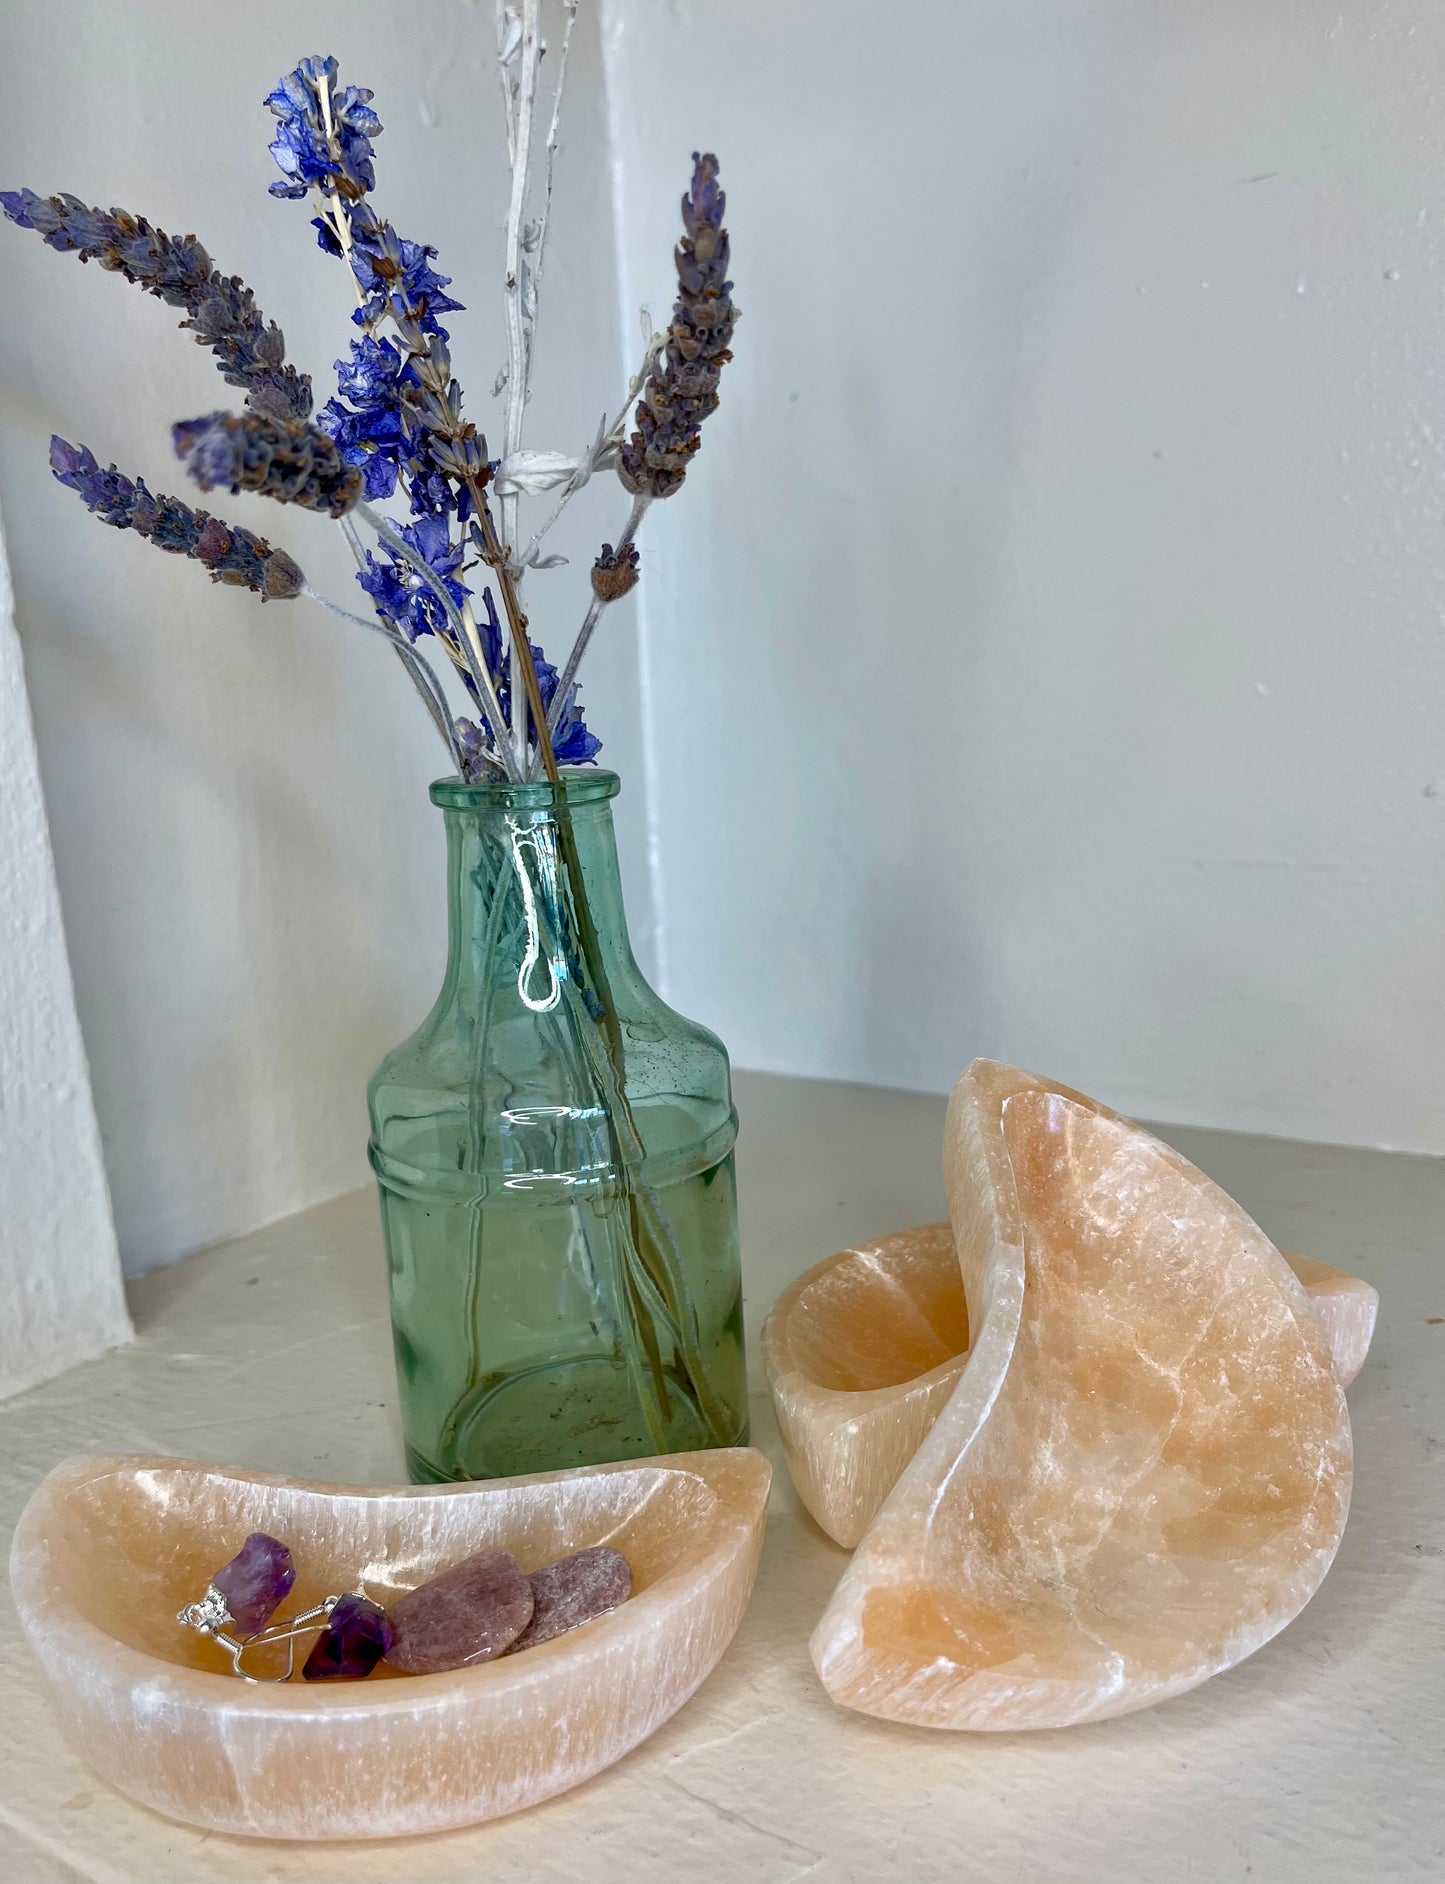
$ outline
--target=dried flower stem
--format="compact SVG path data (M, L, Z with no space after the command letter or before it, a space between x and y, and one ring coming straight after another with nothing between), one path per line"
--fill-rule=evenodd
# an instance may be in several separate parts
M549 715L549 731L555 729L579 666L602 615L611 603L594 594L559 679ZM629 517L616 546L619 555L630 546L652 500L646 493L637 493Z
M377 634L392 645L421 697L453 761L460 772L463 763L459 746L450 723L445 694L434 671L425 659L390 622L375 616L368 618L346 610L306 583L300 593L339 618Z
M484 558L493 570L500 588L511 640L513 686L515 690L519 673L527 707L513 692L514 729L521 728L517 777L527 776L528 767L526 748L527 723L526 712L530 708L542 768L551 783L560 783L560 776L527 633L527 619L521 608L506 550L500 542L484 491L475 477L466 480L483 538Z
M313 187L312 198L322 218L335 234L354 289L358 307L365 307L366 295L350 264L352 241L349 218L341 207L339 198L327 195L318 188ZM328 89L323 83L320 93L324 100ZM368 322L366 332L372 331L372 325Z
M441 601L471 679L478 692L504 766L513 782L520 782L524 775L503 733L506 724L484 654L474 616L469 623L439 577L386 518L363 502L356 506L356 512L394 555L407 563Z
M457 738L452 712L443 686L431 665L419 651L414 648L400 628L379 613L377 618L354 616L324 598L319 598L332 611L370 627L379 619L409 676L431 711L459 773L465 777L465 765ZM348 516L339 521L359 573L367 568L365 551L353 520Z

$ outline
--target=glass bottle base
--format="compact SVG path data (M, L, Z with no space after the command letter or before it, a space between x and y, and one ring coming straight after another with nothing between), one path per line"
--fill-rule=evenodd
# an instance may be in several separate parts
M580 1366L573 1364L516 1376L496 1386L471 1411L449 1448L457 1463L448 1469L406 1442L408 1475L413 1483L449 1483L500 1478L657 1456L660 1450L625 1372L613 1366ZM708 1449L719 1444L689 1402L674 1386L669 1395L671 1413L662 1450L669 1453ZM745 1447L750 1437L746 1415L726 1444Z

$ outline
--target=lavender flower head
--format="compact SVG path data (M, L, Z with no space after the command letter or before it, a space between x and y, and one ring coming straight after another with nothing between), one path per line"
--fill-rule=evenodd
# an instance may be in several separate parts
M141 479L131 480L113 466L103 471L90 451L54 435L50 448L50 461L56 480L75 491L103 523L148 537L158 548L195 559L208 569L213 581L250 588L264 600L294 598L304 588L304 574L289 556L240 526L230 526L173 498L153 495Z
M720 369L732 357L729 344L738 315L726 277L730 254L728 235L722 223L727 198L718 185L718 160L712 153L695 154L691 189L681 202L685 234L675 253L679 290L664 352L644 387L636 412L637 428L619 451L618 472L626 490L652 498L667 498L681 487L691 456L699 449L701 424L717 406Z
M638 581L640 556L637 547L630 543L617 550L609 543L604 543L591 571L591 588L598 601L609 604L620 599L632 590Z
M246 489L339 519L359 501L362 488L361 472L346 463L333 440L325 432L309 424L276 422L258 414L238 416L220 412L172 426L176 455L186 461L189 474L203 491L226 486L234 493Z
M263 319L251 291L239 277L222 277L195 236L174 239L142 218L120 209L103 211L65 193L43 199L29 189L0 193L0 209L17 226L35 231L56 251L77 253L83 263L93 259L171 305L186 308L189 316L180 325L194 329L197 343L213 349L226 382L246 389L248 407L282 420L305 420L312 410L311 380L286 363L283 331Z

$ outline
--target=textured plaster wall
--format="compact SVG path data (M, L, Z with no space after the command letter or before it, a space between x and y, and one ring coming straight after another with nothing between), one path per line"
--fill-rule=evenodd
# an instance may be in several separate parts
M71 984L3 540L0 535L0 749L5 785L0 794L0 1164L0 1397L18 1391L131 1337L89 1078Z
M1147 1117L1417 1150L1445 1148L1445 240L1445 12L1431 0L1312 4L913 0L907 7L769 0L608 0L607 64L624 257L623 303L658 302L685 154L702 142L722 153L742 321L722 403L688 487L651 548L642 599L659 897L668 998L719 1028L743 1065L941 1090L980 1051L1034 1065Z
M164 491L186 488L168 447L170 421L239 402L162 304L8 226L0 227L7 315L0 325L0 486L74 977L126 1265L141 1269L366 1182L364 1084L372 1064L420 1020L441 981L444 917L440 817L424 796L445 755L384 644L302 602L261 607L250 594L211 587L195 567L95 523L45 469L50 432L81 440ZM271 0L232 9L179 0L66 0L64 7L27 0L0 13L0 181L137 209L171 231L196 229L222 268L243 273L321 387L351 334L346 275L318 254L304 206L271 201L265 92L299 55L328 48L379 96L381 201L401 231L437 243L469 312L453 317L454 357L474 417L492 423L490 387L506 352L500 312L505 163L490 7L439 0L298 7ZM596 14L579 24L540 339L534 444L577 447L623 391ZM644 953L650 945L633 623L620 608L590 663L586 702L628 787L618 808L632 907ZM287 547L317 584L352 604L357 598L339 532L256 498L219 496L214 507ZM565 642L582 613L588 556L616 518L590 490L575 504L574 567L537 578L537 626Z

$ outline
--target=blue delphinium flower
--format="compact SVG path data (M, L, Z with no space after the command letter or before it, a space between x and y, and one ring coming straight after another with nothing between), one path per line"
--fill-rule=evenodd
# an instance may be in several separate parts
M366 552L365 567L357 576L358 583L372 598L377 607L414 642L423 634L434 634L450 646L454 639L446 623L445 611L435 593L406 561L394 556L384 546L377 551ZM447 591L460 606L463 593L460 585L437 572ZM401 533L410 538L410 529Z
M375 187L371 140L383 129L370 104L373 94L365 88L349 87L336 91L337 61L330 56L306 58L280 80L264 102L281 123L269 149L284 176L270 187L271 195L294 199L304 197L313 185L330 185L343 194L360 194ZM323 82L327 88L334 139L328 138L317 94Z
M358 574L359 583L414 642L421 634L434 634L444 640L450 638L445 609L437 595L407 562L382 545L378 552L366 554L366 569ZM459 609L469 599L468 591L456 577L463 559L463 548L451 541L445 518L429 515L397 530L412 550L433 570Z
M403 391L415 386L415 373L391 340L380 341L370 334L352 343L349 359L336 361L338 396L329 401L318 416L319 426L334 440L345 463L362 469L367 499L389 498L395 490L401 468L415 456L402 408Z
M601 749L602 742L586 727L577 698L576 684L570 687L552 733L555 758L562 764L590 764ZM531 644L542 704L550 718L559 678L558 669L546 660L540 648Z
M452 639L445 610L438 596L409 563L382 544L376 552L367 552L365 568L357 579L379 608L414 641L422 634L432 634L445 641ZM440 512L418 516L414 522L397 530L414 554L429 566L459 609L474 598L461 577L465 546L452 540L448 517ZM488 669L495 672L501 664L502 632L490 590L483 588L478 629ZM462 674L470 692L473 685L463 665Z
M482 591L482 617L479 627L484 652L491 667L495 669L502 664L504 638L494 599L490 588L484 587Z
M366 298L351 316L358 325L371 326L385 315L414 324L421 332L449 337L435 317L443 312L462 311L464 305L444 294L451 280L429 266L436 248L399 238L389 223L377 222L371 227L363 215L353 218L354 237L350 257L352 271Z
M301 61L266 99L281 125L270 148L283 175L271 193L300 199L315 185L326 202L314 225L323 251L348 262L361 294L352 319L366 331L337 366L338 390L318 418L346 465L362 471L367 498L385 498L402 489L414 520L401 531L409 549L426 563L459 607L475 599L461 578L469 538L476 545L474 492L486 484L490 469L485 440L463 416L440 315L462 309L446 292L451 281L434 267L435 248L401 238L366 199L375 185L371 139L382 130L366 88L336 89L337 62L320 57ZM476 688L439 598L407 561L383 547L368 555L357 579L382 613L412 639L431 633L442 641L470 694ZM504 713L509 712L506 645L490 590L482 588L477 617L483 652ZM587 763L599 750L570 689L555 730L555 756L568 763ZM554 700L560 676L534 649L544 709ZM380 340L374 330L387 320L397 339Z

